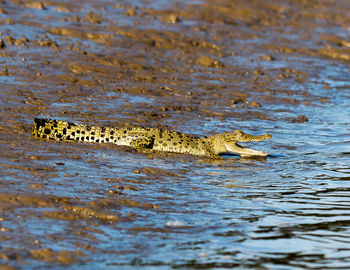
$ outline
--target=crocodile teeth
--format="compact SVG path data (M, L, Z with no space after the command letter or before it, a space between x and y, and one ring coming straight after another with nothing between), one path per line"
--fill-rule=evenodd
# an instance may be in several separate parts
M268 153L263 151L251 149L245 146L240 145L236 144L238 147L242 149L240 153L239 154L243 157L260 156L267 156L268 154Z
M247 147L243 146L240 145L236 143L236 144L232 146L228 146L228 150L229 150L235 153L240 155L241 157L245 157L262 156L267 156L268 154L267 152L251 149Z

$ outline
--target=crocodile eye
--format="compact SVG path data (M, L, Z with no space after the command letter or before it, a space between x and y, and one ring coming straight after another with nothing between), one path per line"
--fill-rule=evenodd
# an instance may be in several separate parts
M232 133L225 133L224 137L225 135L225 139L230 139L232 137Z
M243 132L241 130L237 129L236 130L235 129L233 133L236 138L240 138L243 134Z
M230 133L225 133L225 140L230 141L237 139L236 138L236 136L234 132L228 132Z

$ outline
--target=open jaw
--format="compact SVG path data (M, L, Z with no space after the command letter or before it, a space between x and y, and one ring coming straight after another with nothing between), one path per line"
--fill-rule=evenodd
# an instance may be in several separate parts
M225 144L227 150L233 153L239 154L241 157L245 157L262 156L266 156L269 154L266 152L260 151L251 149L240 145L239 146L236 142L235 144L229 143L230 144Z

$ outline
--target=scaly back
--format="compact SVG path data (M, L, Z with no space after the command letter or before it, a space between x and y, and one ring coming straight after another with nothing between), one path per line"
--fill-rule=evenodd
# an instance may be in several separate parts
M129 145L131 140L137 138L137 136L141 136L142 133L147 134L153 133L155 129L138 127L133 128L121 127L123 128L102 127L78 124L69 122L39 118L35 118L34 121L32 131L33 136L48 140L65 141L85 142L96 143L112 143L120 145ZM129 136L134 131L135 136Z

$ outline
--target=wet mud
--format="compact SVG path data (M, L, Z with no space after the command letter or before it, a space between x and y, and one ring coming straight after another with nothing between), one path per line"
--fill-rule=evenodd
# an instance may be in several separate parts
M0 2L0 188L0 268L9 269L72 266L91 268L118 267L122 269L152 267L156 269L181 268L214 268L251 267L292 269L296 267L304 268L341 267L348 265L350 252L345 240L349 235L347 210L350 204L349 165L349 118L350 4L348 0L298 1L228 1L44 1L10 0ZM137 125L168 128L201 136L238 129L251 134L271 133L274 138L255 147L270 152L269 157L261 159L241 159L235 156L220 160L166 153L139 153L127 147L104 145L49 142L33 138L29 132L35 116L100 126Z

